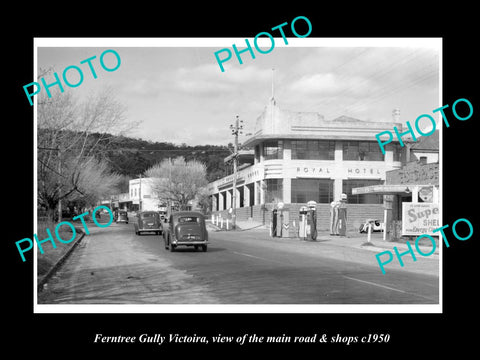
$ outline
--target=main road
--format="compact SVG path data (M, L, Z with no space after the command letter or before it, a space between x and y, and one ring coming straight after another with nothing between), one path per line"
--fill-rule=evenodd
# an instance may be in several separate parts
M69 258L49 281L45 290L38 294L38 304L439 304L438 260L423 258L414 263L404 256L405 268L399 268L389 264L386 275L382 275L372 251L336 245L328 241L307 242L296 239L270 238L266 230L239 231L235 232L209 231L210 244L207 252L196 251L192 248L178 248L173 254L165 249L162 237L156 234L136 236L132 224L112 224L106 228L89 227L91 234L84 237Z

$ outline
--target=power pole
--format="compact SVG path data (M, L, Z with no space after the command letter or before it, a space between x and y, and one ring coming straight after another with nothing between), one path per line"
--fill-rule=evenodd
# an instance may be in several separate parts
M142 174L140 174L139 181L139 210L141 213L142 209L142 197L141 193L142 183Z
M232 202L232 228L235 229L236 227L236 193L237 173L238 151L238 137L239 133L242 134L243 124L243 120L239 120L239 116L237 114L236 118L235 125L230 125L230 128L235 139L234 143L233 164L233 169L234 175L233 179Z
M63 209L62 208L62 198L61 200L62 192L62 187L61 183L62 179L60 179L59 189L58 192L59 196L58 201L58 223L62 222ZM58 173L61 177L62 175L62 153L60 148L58 148Z

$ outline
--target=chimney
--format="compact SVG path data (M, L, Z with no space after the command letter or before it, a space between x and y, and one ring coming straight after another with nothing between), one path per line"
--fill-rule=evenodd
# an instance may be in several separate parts
M392 118L394 123L399 123L400 121L400 109L398 108L394 108L392 112Z

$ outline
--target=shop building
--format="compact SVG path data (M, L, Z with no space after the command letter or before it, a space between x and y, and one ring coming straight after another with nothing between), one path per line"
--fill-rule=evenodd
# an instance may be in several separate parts
M159 209L163 209L164 205L155 192L154 187L155 178L141 178L133 179L129 181L129 197L132 204L132 210L138 211L139 210L145 211L148 210L159 211Z
M347 194L347 203L349 207L349 228L357 228L367 217L378 217L383 215L383 196L375 194L352 195L352 189L362 187L384 184L387 171L400 168L404 154L398 142L393 142L387 146L384 156L374 136L381 131L390 130L395 126L402 132L402 127L398 117L398 112L394 112L393 120L382 122L364 121L346 116L342 116L331 120L318 113L310 112L298 112L281 109L272 97L261 115L257 118L254 131L251 136L242 144L242 148L250 149L247 155L254 160L240 166L236 178L236 188L233 190L234 173L209 184L208 190L212 198L212 212L223 214L233 206L233 191L236 191L236 212L238 221L251 218L257 221L268 222L270 218L270 211L276 203L283 202L290 213L291 222L298 218L298 209L311 200L317 201L317 220L319 229L329 229L330 203L340 199L342 193Z

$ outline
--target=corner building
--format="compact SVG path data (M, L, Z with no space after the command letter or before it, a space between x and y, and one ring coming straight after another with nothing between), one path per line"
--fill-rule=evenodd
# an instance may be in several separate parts
M262 113L257 119L253 135L242 144L253 152L253 162L238 167L236 189L236 212L238 220L245 220L249 218L266 223L270 221L271 211L276 203L283 202L290 213L290 221L298 220L298 209L312 199L317 202L317 225L320 230L327 230L329 225L330 203L335 200L339 200L342 193L346 193L348 197L348 227L355 230L369 217L383 219L383 196L375 194L352 195L353 188L384 184L387 171L400 168L402 163L402 149L397 141L389 144L384 156L375 138L375 134L396 127L401 131L402 127L398 120L398 113L394 113L394 120L386 122L368 122L344 116L331 120L326 120L321 114L310 112L297 112L280 109L273 96ZM228 209L233 206L233 174L209 184L209 191L212 197L212 210L214 214L220 213L225 216Z

